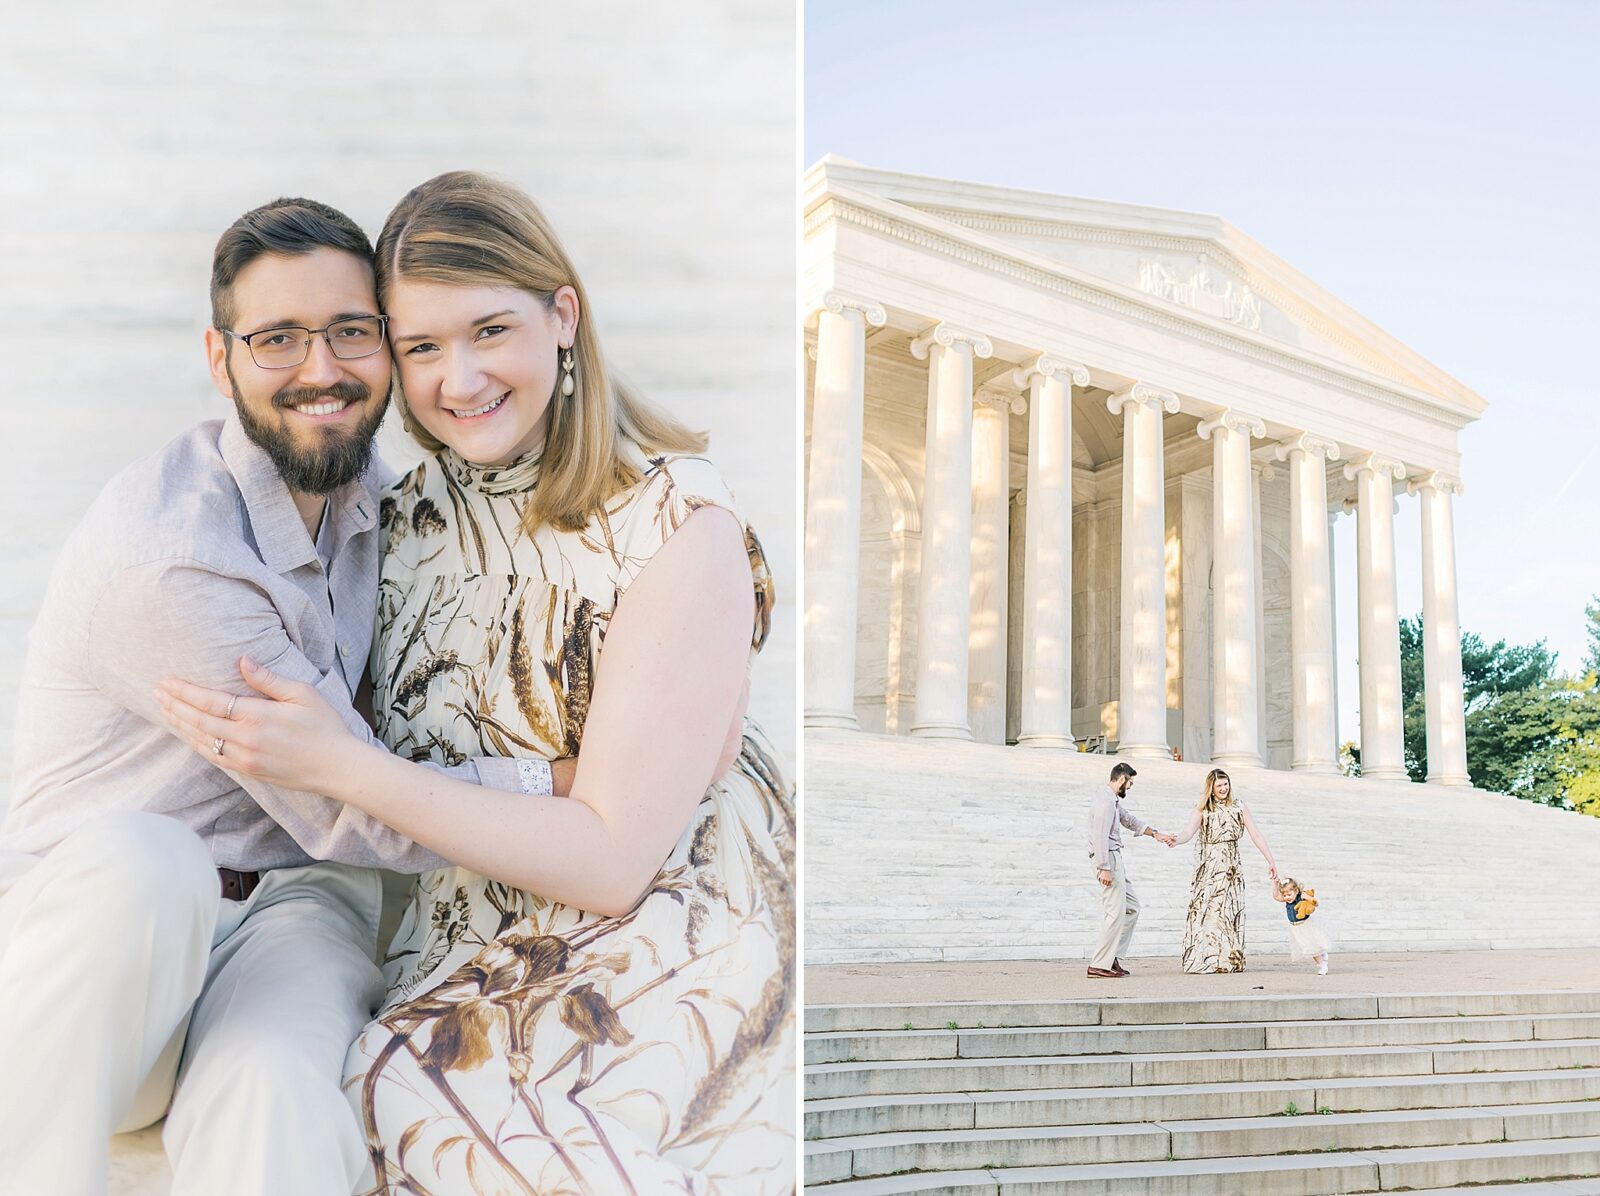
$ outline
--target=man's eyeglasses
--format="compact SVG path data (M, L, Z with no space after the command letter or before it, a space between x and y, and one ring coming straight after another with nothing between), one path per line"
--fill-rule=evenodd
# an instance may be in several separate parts
M342 360L354 360L375 354L384 348L387 315L342 319L317 330L296 326L283 326L242 334L226 329L220 331L245 343L256 365L268 369L292 368L300 365L308 358L312 336L322 335L334 356Z

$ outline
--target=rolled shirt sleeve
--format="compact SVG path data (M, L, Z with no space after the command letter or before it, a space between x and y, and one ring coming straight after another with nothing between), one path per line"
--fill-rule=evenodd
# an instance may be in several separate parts
M1148 824L1136 817L1125 805L1118 803L1118 813L1120 825L1131 833L1135 837L1142 835L1146 829Z
M267 594L255 584L196 559L175 557L132 566L113 575L97 602L89 626L87 651L92 680L107 696L159 728L166 729L155 698L155 686L169 676L214 689L255 696L239 674L238 661L244 655L289 679L313 685L363 743L377 742L364 717L354 709L349 687L335 668L321 669L287 635L283 617ZM362 811L325 796L282 788L222 768L312 858L413 873L443 866L448 862ZM521 787L515 761L484 758L449 767L420 762L462 781L515 791Z

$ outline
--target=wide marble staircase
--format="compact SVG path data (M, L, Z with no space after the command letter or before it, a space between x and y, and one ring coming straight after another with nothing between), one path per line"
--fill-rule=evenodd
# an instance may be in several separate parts
M1102 913L1086 857L1084 818L1115 757L808 729L806 738L805 887L806 958L809 964L910 961L1084 958L1091 950ZM1341 951L1412 951L1600 946L1600 820L1482 791L1242 768L1233 775L1284 872L1316 889ZM1146 838L1127 846L1124 858L1143 907L1133 955L1178 955L1193 863L1193 846L1167 849ZM1200 795L1208 765L1139 760L1128 807L1163 830L1181 828ZM1267 888L1265 863L1245 842L1247 943L1255 954L1287 952L1286 921Z
M1318 1196L1400 1190L1534 1196L1595 1196L1600 1186L1600 990L1379 995L1246 996L1209 999L1126 998L950 1004L822 1006L806 1009L805 1187L827 1196L951 1193L963 1196Z

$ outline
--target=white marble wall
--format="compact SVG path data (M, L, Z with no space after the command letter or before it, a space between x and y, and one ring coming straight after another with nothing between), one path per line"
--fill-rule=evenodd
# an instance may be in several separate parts
M11 6L0 51L0 80L9 99L0 126L0 345L8 375L0 402L11 450L0 484L0 804L8 781L16 690L26 635L59 545L106 477L198 420L224 415L200 355L210 254L217 235L241 211L282 194L307 194L343 208L373 232L405 189L447 168L489 169L525 186L545 207L583 272L610 353L626 375L657 401L712 432L712 451L764 540L780 587L773 639L756 669L752 710L792 762L795 752L794 196L796 61L794 5L783 0L702 0L666 7L643 0L557 7L491 0L464 10L406 0L374 9L282 0L267 23L257 8L171 0L128 6L103 0L71 6ZM410 452L402 436L386 436L385 451L397 463Z

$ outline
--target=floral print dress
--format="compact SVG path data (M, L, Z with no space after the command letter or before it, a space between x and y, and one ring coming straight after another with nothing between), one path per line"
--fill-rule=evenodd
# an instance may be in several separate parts
M1241 972L1245 967L1244 936L1244 882L1238 845L1244 830L1243 808L1237 801L1218 802L1210 810L1202 812L1196 849L1196 863L1183 939L1182 966L1185 973Z
M742 753L728 774L709 788L645 898L620 918L592 915L453 866L420 876L384 965L390 998L349 1052L345 1087L366 1129L372 1168L366 1192L485 1196L581 1193L763 1194L793 1190L794 809L788 785L762 732L747 720ZM609 501L582 531L524 533L520 516L539 474L536 456L496 470L474 467L446 448L401 480L380 507L384 545L374 659L377 731L400 755L450 764L475 755L553 758L577 754L606 628L620 598L660 546L701 505L733 509L732 497L709 462L688 456L638 462L644 478ZM760 649L769 625L773 587L758 541L747 529L746 541L758 601L752 650Z

